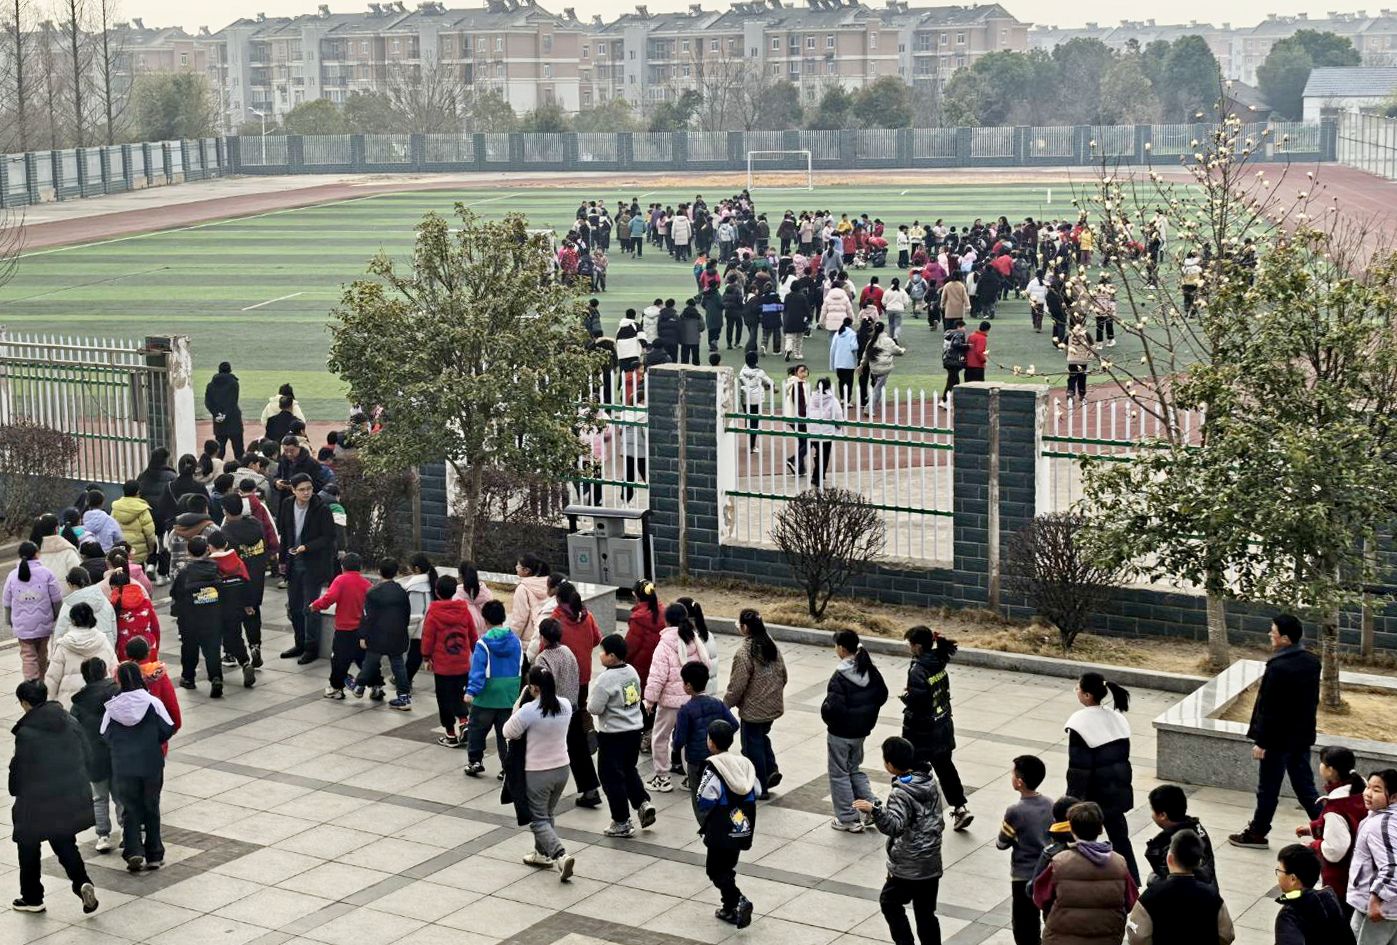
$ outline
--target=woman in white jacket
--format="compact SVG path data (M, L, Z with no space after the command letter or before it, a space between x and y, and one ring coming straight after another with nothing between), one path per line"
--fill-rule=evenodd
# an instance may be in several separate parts
M838 331L846 318L852 319L855 314L854 306L843 283L837 283L826 290L821 307L821 323L825 330L832 334Z
M888 327L888 333L894 341L900 341L902 318L911 305L911 297L901 286L899 278L893 278L889 287L884 293L882 300L884 313Z
M97 626L97 619L91 606L85 603L78 603L72 607L69 617L71 625L63 637L50 647L49 662L44 679L50 698L56 700L63 694L69 699L85 685L81 672L81 664L88 658L99 657L109 666L114 666L117 662L113 646Z
M821 488L828 471L834 443L829 439L821 439L838 435L846 416L844 408L832 389L832 384L828 377L821 377L816 383L809 405L809 416L812 421L826 421L810 423L808 429L814 443L815 454L813 458L812 485L817 489Z

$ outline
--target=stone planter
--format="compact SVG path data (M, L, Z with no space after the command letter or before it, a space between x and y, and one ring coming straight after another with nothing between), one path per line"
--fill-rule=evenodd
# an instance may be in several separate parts
M1248 689L1259 683L1266 664L1258 660L1238 661L1154 720L1157 739L1157 772L1163 780L1252 792L1256 785L1257 764L1251 758L1246 724L1219 718ZM1337 745L1349 748L1357 759L1357 771L1365 772L1397 766L1397 745L1375 741L1319 734L1312 761L1319 786L1317 770L1319 747ZM1341 674L1342 684L1387 690L1397 697L1397 678L1345 672ZM1292 796L1288 781L1283 785L1283 795Z

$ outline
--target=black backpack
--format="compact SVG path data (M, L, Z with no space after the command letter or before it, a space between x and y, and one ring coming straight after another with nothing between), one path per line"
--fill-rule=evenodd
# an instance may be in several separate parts
M963 329L957 328L945 332L943 343L943 367L950 369L959 369L965 367L968 348L967 338Z

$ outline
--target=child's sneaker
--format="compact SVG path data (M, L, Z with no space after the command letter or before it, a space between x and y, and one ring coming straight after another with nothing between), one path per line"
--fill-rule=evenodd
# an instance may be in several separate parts
M953 810L953 830L957 832L964 831L970 826L974 819L974 815L970 812L966 806L961 806Z
M639 807L639 819L641 828L644 829L651 827L655 823L657 816L656 808L648 800Z
M480 777L485 770L482 762L477 761L467 762L463 770L464 774L471 777Z
M410 711L412 708L412 700L410 694L398 694L396 698L387 703L391 708L403 711Z
M522 858L522 862L527 865L540 868L554 868L554 861L548 857L535 851L531 851Z
M331 687L326 687L322 694L322 698L334 700L344 700L346 697L344 690Z
M259 644L250 648L251 665L255 668L262 668L264 664L260 646Z
M364 696L366 690L364 686L355 684L348 684L348 687L356 699L361 698Z
M753 908L753 903L744 896L740 898L735 911L736 915L734 924L739 930L748 927L751 923Z
M608 837L619 838L630 838L634 836L635 830L632 824L629 820L623 823L613 822L604 830L604 835Z
M830 825L834 830L853 833L862 833L864 830L864 826L861 820L849 821L843 821L836 818L831 821Z
M647 789L660 793L669 793L673 791L673 785L670 779L667 775L654 775L646 784Z
M356 678L354 674L350 673L346 673L343 681L346 689L353 690L356 686Z
M556 860L555 859L554 864L560 875L560 882L568 882L572 877L575 866L575 857L569 854L565 854Z
M372 701L383 701L386 696L383 687L375 686L370 689L369 696Z
M437 744L443 747L452 748L460 748L465 746L464 740L459 738L455 735L448 734L438 737Z
M17 898L12 901L11 909L15 911L31 913L42 913L46 911L46 905L42 902L34 903L28 902L21 898Z
M95 886L90 882L85 882L80 888L78 894L82 902L82 910L84 914L90 914L96 911L99 906L99 902L96 895Z

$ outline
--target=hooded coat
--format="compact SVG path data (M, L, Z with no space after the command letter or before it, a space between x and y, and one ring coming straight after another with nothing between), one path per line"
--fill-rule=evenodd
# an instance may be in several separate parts
M46 840L71 837L93 826L95 822L87 762L87 746L79 723L60 704L49 700L23 714L12 728L15 744L9 770L9 792L15 799L12 811L13 830L12 837L16 843L36 843Z
M111 776L110 748L100 734L100 725L105 712L106 703L119 694L119 688L114 679L104 677L85 685L73 695L71 702L71 713L81 728L88 751L88 778L95 783L109 780Z
M455 598L448 600L438 600L431 603L424 618L421 640L421 650L424 658L430 660L432 673L441 676L467 675L470 670L472 653L479 636L478 625L470 601Z
M821 716L830 734L837 737L855 739L868 737L877 723L879 710L889 697L887 687L876 667L871 667L867 674L858 671L855 659L851 657L840 662L829 682L826 697L821 706Z
M151 507L145 499L139 496L123 497L113 501L111 515L121 528L124 540L131 546L131 561L144 563L152 549L157 546L156 529Z
M663 616L664 604L658 602L654 610L646 603L633 604L628 622L628 627L625 637L627 645L627 661L635 670L644 686L650 672L654 653L665 627Z
M110 669L114 669L117 661L113 646L106 636L96 627L73 627L50 649L48 666L44 679L51 700L55 700L65 693L70 700L84 685L80 664L92 657L100 657Z
M887 802L875 808L873 818L878 829L886 838L887 867L889 876L910 880L926 880L940 877L943 872L941 848L944 825L940 792L936 781L930 773L914 771L894 778Z
M3 593L3 606L10 609L11 624L14 637L20 640L32 640L48 637L52 634L55 623L55 610L62 602L62 593L54 575L36 559L29 561L29 581L20 581L19 567L11 571L5 581Z
M51 647L57 644L72 627L71 612L75 604L84 603L89 605L97 619L97 628L114 647L117 641L117 621L113 607L102 585L90 585L69 592L61 604L51 640Z
M118 660L125 661L127 647L130 641L137 636L144 637L150 646L151 654L158 654L160 646L160 627L158 615L150 599L135 584L129 584L113 592L110 606L115 609L116 632L115 650Z
M645 688L645 701L651 704L671 708L680 708L688 699L680 675L681 668L688 663L700 661L713 670L713 665L703 641L695 631L693 641L685 645L680 638L676 627L668 627L663 632L655 648Z
M947 668L948 661L936 647L922 653L911 662L908 670L907 689L901 698L904 704L903 719L903 736L913 743L922 759L953 751L956 745L951 710L951 698Z
M112 775L116 778L152 778L164 769L165 744L175 731L175 725L161 700L146 689L136 689L116 695L107 704L99 730L111 749Z
M548 596L546 576L529 576L520 579L513 596L511 610L507 620L507 627L525 644L531 641L537 630L537 612L539 607Z
M751 848L755 830L757 786L756 771L750 760L734 751L725 751L707 757L695 794L695 806L705 846L723 849L747 850Z

